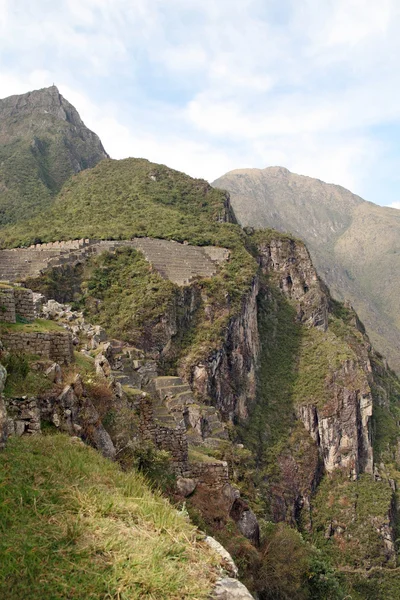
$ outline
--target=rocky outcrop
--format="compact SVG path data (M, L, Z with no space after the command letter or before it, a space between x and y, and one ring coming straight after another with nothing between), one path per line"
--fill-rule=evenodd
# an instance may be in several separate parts
M259 546L260 540L260 529L257 518L246 502L241 498L239 497L234 500L230 513L230 517L236 522L238 528L242 535L251 541L255 546Z
M218 350L214 351L206 360L192 366L190 378L190 383L200 397L211 399L213 403L219 410L224 420L236 421L247 417L249 405L254 402L256 391L256 374L259 352L259 338L257 318L257 297L259 290L259 281L255 278L251 290L242 302L242 309L239 314L231 319L227 328L223 342Z
M243 584L237 580L229 577L225 577L218 580L213 594L212 598L216 600L254 600L254 598Z
M277 236L269 241L259 244L259 259L262 270L267 274L273 274L277 281L280 288L287 298L295 302L298 321L306 325L319 328L325 331L328 326L329 291L320 279L313 265L307 249L303 243L289 238Z
M59 396L51 396L40 400L39 405L42 418L53 424L59 429L75 436L79 436L93 446L107 458L114 459L116 454L115 448L110 436L104 428L101 422L100 417L85 389L79 376L77 376L75 380L71 385L67 385Z
M335 379L327 384L330 392L330 400L321 407L314 404L305 405L298 407L298 415L320 449L326 471L331 472L338 468L346 469L354 477L361 473L373 473L373 457L371 421L373 408L373 398L366 378L355 361L347 361L336 374ZM359 379L354 387L354 378Z

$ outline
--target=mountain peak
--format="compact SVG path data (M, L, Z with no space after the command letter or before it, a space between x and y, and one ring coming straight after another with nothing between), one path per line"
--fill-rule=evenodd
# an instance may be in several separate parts
M60 93L56 85L22 94L10 96L0 101L0 224L15 222L22 215L29 217L31 211L40 206L45 206L68 178L84 169L93 167L101 160L108 157L97 135L86 127L75 108Z

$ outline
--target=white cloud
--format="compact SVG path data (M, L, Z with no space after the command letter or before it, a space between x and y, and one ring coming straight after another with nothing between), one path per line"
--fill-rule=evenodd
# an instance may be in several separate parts
M293 170L351 187L358 193L368 192L370 178L384 171L378 165L386 160L390 144L380 138L377 129L385 124L400 123L400 72L397 65L400 48L400 5L394 0L337 0L333 1L255 0L64 0L53 3L48 0L0 0L0 54L2 61L0 97L55 83L76 107L87 125L99 134L108 152L115 157L131 155L144 156L211 180L231 168L282 164ZM14 61L7 65L6 57L14 56Z
M388 205L390 208L394 208L400 210L400 201L396 202L394 202Z

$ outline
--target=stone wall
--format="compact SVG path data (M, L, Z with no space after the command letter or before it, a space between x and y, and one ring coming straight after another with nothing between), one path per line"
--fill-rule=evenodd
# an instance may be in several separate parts
M67 250L74 250L86 247L96 242L88 239L83 239L75 240L61 241L51 242L40 244L35 244L30 246L29 249L42 250L50 250L54 249Z
M183 428L178 426L174 429L156 424L155 441L157 448L168 451L171 454L173 463L177 466L177 471L180 472L185 469L188 459L188 445L185 427Z
M16 323L16 314L15 305L14 288L0 288L0 320L4 322L12 323Z
M218 488L223 486L229 482L229 474L227 461L218 461L214 462L192 462L188 465L188 469L183 476L193 478L197 483L205 485L212 488Z
M73 352L72 337L70 333L61 331L59 332L6 332L2 333L1 340L5 348L13 352L34 354L48 358L58 363L69 363L73 361Z
M0 289L0 321L12 323L16 323L16 317L19 316L30 321L35 319L34 311L33 294L32 290L27 289L20 287L5 287Z
M33 321L35 318L34 309L33 294L32 290L23 288L16 287L14 289L15 309L16 315L20 316L29 321Z
M38 434L41 430L41 418L40 411L35 398L14 398L9 400L7 404L8 422L8 436L14 435L21 436L25 434Z

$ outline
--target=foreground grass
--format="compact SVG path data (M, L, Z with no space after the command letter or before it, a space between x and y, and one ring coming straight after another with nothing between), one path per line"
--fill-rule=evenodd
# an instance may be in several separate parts
M158 494L150 490L144 478L136 473L122 473L117 465L105 460L93 450L63 435L10 439L7 449L0 454L0 597L10 600L65 599L113 599L117 600L207 598L215 578L213 566L217 563L209 550L196 540L196 530Z

